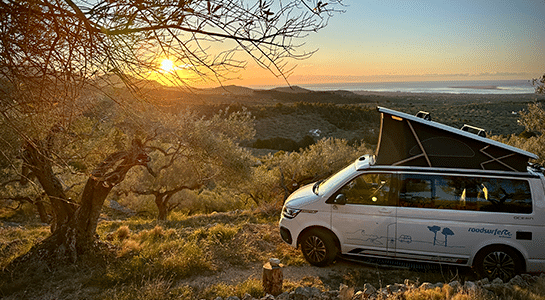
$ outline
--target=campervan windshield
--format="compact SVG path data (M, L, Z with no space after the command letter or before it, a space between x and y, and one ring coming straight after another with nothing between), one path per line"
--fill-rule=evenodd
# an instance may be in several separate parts
M317 183L313 190L316 195L322 196L327 193L332 189L338 186L348 177L355 173L356 169L355 163L352 163L340 171L334 174L325 180Z

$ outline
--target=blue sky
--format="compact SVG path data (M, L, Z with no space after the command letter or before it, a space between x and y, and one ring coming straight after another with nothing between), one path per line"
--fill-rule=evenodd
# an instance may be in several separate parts
M291 84L348 81L395 81L513 79L528 79L545 74L545 1L508 0L418 1L352 1L344 0L346 13L332 17L327 28L307 37L304 50L320 49L311 59L294 62L297 66L290 78ZM254 84L264 80L271 84L282 83L251 65L241 74L247 83Z

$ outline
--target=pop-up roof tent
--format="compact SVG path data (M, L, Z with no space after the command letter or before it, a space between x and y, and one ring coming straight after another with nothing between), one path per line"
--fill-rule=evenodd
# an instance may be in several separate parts
M448 168L456 168L526 172L529 159L538 159L536 155L526 151L486 138L484 130L470 126L464 126L461 130L432 121L429 114L425 112L420 112L415 116L380 107L376 108L381 114L381 127L378 145L376 151L376 165L414 166ZM478 132L473 134L470 130Z

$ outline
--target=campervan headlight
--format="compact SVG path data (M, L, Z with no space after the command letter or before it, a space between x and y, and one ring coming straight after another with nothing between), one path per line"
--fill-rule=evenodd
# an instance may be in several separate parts
M286 206L284 206L282 212L284 217L290 219L292 219L296 217L299 213L309 213L314 214L318 212L317 210L298 209L291 208Z
M298 209L290 208L284 205L282 213L285 218L292 219L296 217L301 211L301 209Z

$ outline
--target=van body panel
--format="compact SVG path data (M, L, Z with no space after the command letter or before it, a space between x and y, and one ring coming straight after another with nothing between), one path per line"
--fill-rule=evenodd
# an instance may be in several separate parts
M332 207L331 225L335 232L340 232L341 251L343 252L361 255L361 253L365 252L380 256L393 256L395 252L395 207L381 206L353 205L349 204L343 205L334 205Z
M432 262L468 266L473 266L477 253L489 245L503 245L516 250L524 260L527 272L545 272L545 180L542 173L505 172L476 170L433 169L389 166L374 166L372 158L367 157L358 161L341 171L343 176L337 177L327 185L328 189L317 193L310 184L291 194L284 206L302 211L292 219L282 216L279 225L290 230L294 240L291 245L297 248L297 241L304 230L313 227L323 227L332 231L340 245L340 252L344 255L393 258L401 260ZM387 204L379 205L372 203L351 203L345 199L356 180L372 174L381 176L391 174L391 181L372 182L368 189L380 191L381 197L390 199ZM339 193L343 202L336 202ZM384 183L387 187L376 187Z

